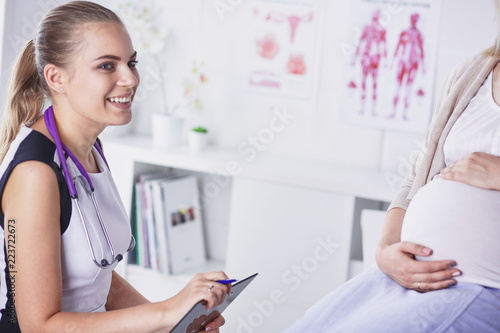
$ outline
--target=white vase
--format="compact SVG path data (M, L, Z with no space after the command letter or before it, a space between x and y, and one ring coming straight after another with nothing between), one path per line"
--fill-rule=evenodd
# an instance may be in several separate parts
M190 130L188 134L188 144L190 149L194 151L200 151L204 149L207 145L208 141L208 133L197 132Z
M152 113L152 127L153 145L160 147L172 147L179 146L181 142L182 132L184 120L183 118L172 116L166 114L158 113Z

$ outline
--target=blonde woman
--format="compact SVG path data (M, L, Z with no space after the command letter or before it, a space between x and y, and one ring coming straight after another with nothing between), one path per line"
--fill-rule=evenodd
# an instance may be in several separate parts
M214 281L228 278L223 272L197 274L180 293L165 301L150 303L113 270L126 252L133 247L129 223L97 138L107 125L124 125L132 119L131 107L139 82L136 53L124 25L112 11L92 2L73 1L52 9L40 23L35 38L27 43L14 68L7 106L4 114L0 144L2 163L0 167L0 240L5 244L4 251L0 251L0 329L1 333L28 332L168 332L197 301L205 300L209 309L223 301L230 288ZM206 327L216 332L225 320L219 316ZM43 112L45 99L51 100L52 106Z

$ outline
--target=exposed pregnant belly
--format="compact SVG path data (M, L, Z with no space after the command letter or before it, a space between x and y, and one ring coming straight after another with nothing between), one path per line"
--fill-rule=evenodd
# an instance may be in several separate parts
M457 266L464 274L456 280L460 282L471 282L491 287L500 288L500 191L486 190L455 181L448 181L437 177L420 189L412 200L405 215L401 236L402 240L424 245L432 249L434 253L428 257L417 257L418 260L438 260L451 259L457 261Z

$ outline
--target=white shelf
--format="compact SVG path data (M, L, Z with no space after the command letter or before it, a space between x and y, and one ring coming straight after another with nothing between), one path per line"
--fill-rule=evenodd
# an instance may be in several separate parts
M382 173L373 170L342 165L329 162L310 160L274 155L259 151L256 160L249 162L234 149L210 147L200 152L192 152L186 147L166 148L154 147L151 137L131 135L117 138L107 138L104 142L107 152L111 151L126 156L133 156L133 161L188 170L216 174L221 173L229 175L285 184L314 189L351 195L374 200L390 202L395 194ZM236 161L240 167L236 173L231 174L227 168L230 161Z

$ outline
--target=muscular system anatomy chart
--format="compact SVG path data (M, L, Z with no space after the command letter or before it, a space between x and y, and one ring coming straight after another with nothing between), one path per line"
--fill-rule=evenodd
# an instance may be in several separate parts
M342 99L342 118L346 121L365 126L415 131L425 131L432 113L432 95L434 88L435 63L440 25L439 20L441 12L441 0L398 1L374 0L354 0L353 5L355 15L352 24L352 41L343 45L345 65Z
M376 115L375 109L377 98L377 83L378 71L381 59L387 57L386 40L386 29L379 24L380 14L380 10L374 10L372 17L372 22L364 27L363 32L352 63L353 67L355 65L355 61L359 54L361 54L361 65L362 69L361 88L361 107L360 114L364 114L366 95L366 81L370 75L372 82L372 114Z
M397 89L394 98L394 108L393 113L388 117L393 118L397 115L398 100L399 102L402 87L406 86L404 101L403 119L408 120L407 112L413 92L412 87L419 69L419 64L421 64L422 72L425 72L423 41L423 36L419 29L416 27L419 17L419 13L413 13L411 16L411 27L401 32L394 56L394 60L398 62L397 73ZM419 95L423 94L422 90Z

